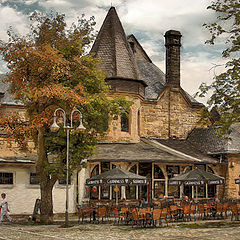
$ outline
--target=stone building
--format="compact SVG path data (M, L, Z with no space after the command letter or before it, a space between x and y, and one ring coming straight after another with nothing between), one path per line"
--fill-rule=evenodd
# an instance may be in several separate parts
M149 177L151 184L144 186L126 186L120 188L119 197L134 200L144 197L151 201L158 201L165 196L180 198L185 195L195 197L195 187L168 186L168 179L197 167L224 177L227 181L224 186L207 185L200 188L198 197L208 198L218 194L220 198L225 197L234 198L238 197L237 185L233 183L240 173L239 154L240 150L239 141L240 134L238 124L234 130L232 141L216 138L216 129L213 127L202 129L197 125L201 115L203 105L190 96L181 86L180 68L181 32L173 30L167 31L165 35L166 59L166 75L161 71L151 60L133 34L127 37L114 7L111 7L104 21L92 48L91 52L101 59L101 67L106 75L106 81L110 86L110 97L123 95L129 100L133 102L128 119L124 113L118 119L109 123L107 136L97 146L94 155L87 160L87 168L73 174L70 191L70 212L75 212L75 205L85 200L107 201L116 199L116 193L113 188L108 186L85 188L85 179L116 167ZM23 200L20 195L22 191L28 191L29 208L24 210L24 213L31 212L36 198L39 197L39 185L32 186L31 181L34 177L34 152L31 158L16 151L14 152L2 144L0 156L0 191L7 192L16 207L14 211L18 214L18 207ZM14 102L6 91L7 86L3 84L0 87L0 114L17 107L19 111L24 111L24 107ZM64 186L58 182L54 189L54 212L64 212L64 197L60 196L64 190ZM4 184L2 178L11 178L9 184Z
M102 68L106 74L106 81L111 87L111 95L123 94L134 103L129 113L129 118L126 125L125 120L120 117L118 121L111 123L109 127L109 133L104 142L98 145L94 156L90 159L86 173L87 178L117 166L123 169L147 176L151 179L151 191L148 191L147 186L137 187L121 187L120 193L122 198L131 199L137 199L141 197L148 199L157 199L166 196L173 196L179 198L186 194L192 197L195 189L186 187L168 186L168 178L182 173L187 170L197 166L219 174L224 174L224 166L216 159L200 151L187 140L188 135L197 125L200 118L203 105L195 100L181 88L180 79L180 59L181 33L173 30L167 31L165 35L166 57L166 75L153 63L136 38L132 35L126 37L124 30L115 10L112 6L106 17L91 51L102 60ZM111 199L115 198L115 193L111 187L106 186L96 189L89 189L90 199ZM201 197L211 197L217 192L216 187L209 186L201 189Z

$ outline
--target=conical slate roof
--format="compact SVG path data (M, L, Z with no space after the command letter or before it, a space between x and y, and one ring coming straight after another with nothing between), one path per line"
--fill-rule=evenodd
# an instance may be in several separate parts
M134 59L133 54L128 42L123 28L116 11L114 7L111 7L105 19L96 39L91 50L91 53L95 53L96 57L100 58L102 62L101 66L103 70L107 74L107 78L115 77L133 79L139 79L138 69L137 68L136 63Z
M185 185L203 185L207 183L208 184L215 184L213 185L223 184L224 182L224 178L197 168L194 169L184 174L174 177L169 180L169 184L172 185L179 185L182 183Z

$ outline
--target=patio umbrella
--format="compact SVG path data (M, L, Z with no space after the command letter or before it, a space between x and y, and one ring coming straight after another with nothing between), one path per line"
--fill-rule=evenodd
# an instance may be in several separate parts
M180 185L182 184L188 186L199 186L207 184L210 185L217 185L224 184L224 178L206 171L196 168L184 174L169 179L169 185Z
M113 169L105 172L99 175L93 177L86 180L86 184L87 186L106 185L124 186L125 185L146 185L149 183L148 179L144 176L142 176L126 171L116 167L116 168ZM117 199L116 197L116 201L117 203Z

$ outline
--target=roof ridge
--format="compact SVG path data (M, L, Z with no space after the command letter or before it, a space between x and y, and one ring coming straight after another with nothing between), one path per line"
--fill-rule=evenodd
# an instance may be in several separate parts
M166 146L160 143L155 140L148 139L148 141L158 146L158 147L162 147L160 148L164 149L173 154L179 155L181 157L186 157L190 159L198 162L202 162L203 161L195 157L193 157L181 152Z

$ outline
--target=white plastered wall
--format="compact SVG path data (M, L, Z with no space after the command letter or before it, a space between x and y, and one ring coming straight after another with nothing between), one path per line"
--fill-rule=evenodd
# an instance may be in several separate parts
M9 172L13 173L13 184L10 185L0 184L0 193L6 192L10 210L10 214L27 214L32 215L36 198L40 198L40 185L33 185L29 183L30 179L30 172L34 172L34 166L21 166L16 164L16 166L0 166L0 172ZM54 187L53 192L53 209L54 213L64 213L66 205L66 185L59 185L57 181ZM75 186L74 175L72 178L71 185L69 185L69 213L74 213L76 208L75 207L76 202L75 201Z

